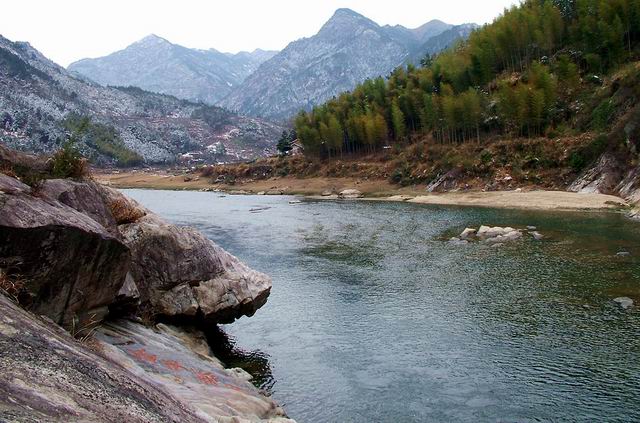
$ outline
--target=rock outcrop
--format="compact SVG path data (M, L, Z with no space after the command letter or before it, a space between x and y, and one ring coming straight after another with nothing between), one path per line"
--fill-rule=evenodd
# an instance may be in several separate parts
M251 315L266 302L272 283L266 275L256 272L193 229L169 224L122 193L89 180L51 179L47 160L14 152L0 146L0 196L0 421L121 422L289 422L281 408L249 383L250 375L239 369L228 370L211 354L205 335L190 327L184 330L159 324L155 317L175 317L179 323L229 323L243 315ZM13 172L20 168L20 177L32 185L26 185Z
M108 308L122 287L129 267L130 259L128 247L93 218L55 199L32 193L31 188L11 177L0 173L0 268L10 275L17 277L24 281L22 300L26 306L37 314L43 314L70 330L77 330L93 322L100 322L108 313Z
M253 315L266 301L271 289L271 281L267 276L251 269L193 229L171 225L119 192L91 181L48 180L41 184L36 193L15 178L0 174L0 268L25 280L27 306L38 314L44 314L68 329L84 327L87 322L99 323L112 310L133 310L139 303L145 318L160 316L204 320L208 323L229 323L243 315Z
M207 346L198 340L198 333L190 334L161 325L153 329L129 322L121 321L110 323L98 329L91 340L80 343L59 327L24 310L0 295L0 420L27 422L225 422L264 422L279 423L292 422L272 400L264 396L234 370L225 370L217 360L209 355Z
M174 317L201 318L213 323L229 323L243 315L253 315L257 309L265 303L270 292L271 280L265 275L251 270L237 259L191 228L179 227L167 224L151 212L136 222L120 226L125 243L130 247L132 256L132 274L140 293L142 304L148 306L152 314Z

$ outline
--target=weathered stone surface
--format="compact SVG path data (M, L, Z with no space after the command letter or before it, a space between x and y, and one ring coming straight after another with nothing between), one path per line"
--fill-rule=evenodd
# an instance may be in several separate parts
M426 191L431 193L436 192L444 192L452 190L456 188L458 184L458 181L461 175L461 171L456 168L435 179L435 180L427 185Z
M111 212L106 195L106 188L92 181L76 181L68 179L55 179L45 181L39 191L39 196L45 196L58 201L91 218L104 227L107 231L113 235L120 236L117 227L117 223Z
M0 174L0 192L7 194L11 194L30 193L32 189L27 185L23 183L16 179L1 173Z
M210 421L219 422L293 422L284 418L284 412L274 401L260 394L258 390L248 382L246 372L225 369L220 361L212 356L204 334L194 329L179 329L175 327L160 324L153 329L125 321L118 321L104 326L97 331L96 337L101 343L101 354L113 362L120 364L136 375L139 380L162 387L179 400L196 409L199 415Z
M109 306L109 312L119 316L135 314L140 303L140 294L134 281L132 275L128 272L126 275L125 280L112 303Z
M624 168L613 154L607 152L600 157L594 166L590 167L586 170L569 186L568 191L583 193L594 193L609 194L615 192L617 186L620 182L622 178L622 169Z
M26 192L23 186L15 182L10 185L18 188L10 193L4 190L0 195L0 267L5 269L8 273L20 275L26 282L26 305L38 314L43 314L69 329L78 329L90 321L99 322L108 312L108 307L122 287L129 264L129 252L126 246L93 219L54 199L44 196L34 196ZM5 176L1 186L9 185Z
M163 293L158 299L156 304L157 312L160 314L167 316L195 316L198 310L199 305L194 296L192 288L187 284L181 284Z
M202 317L210 322L228 323L244 315L251 315L266 302L271 288L271 280L265 275L250 269L234 257L192 228L170 225L151 213L134 223L119 226L126 244L130 247L132 255L132 275L138 287L143 305L150 306L154 313L172 316ZM199 313L194 312L191 297L195 299Z
M159 422L223 422L292 422L272 400L262 395L235 371L225 370L217 360L207 355L208 349L194 334L180 333L168 327L161 327L155 330L125 321L109 324L96 331L96 337L83 344L75 340L59 327L38 318L0 296L0 420L26 422L131 422L136 423Z

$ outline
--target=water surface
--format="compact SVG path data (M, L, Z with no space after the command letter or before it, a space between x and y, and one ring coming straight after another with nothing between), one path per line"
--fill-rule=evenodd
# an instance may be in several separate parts
M290 206L290 197L224 196L214 193L126 190L128 194L174 223L193 226L254 268L273 277L273 290L268 302L253 318L244 318L223 328L259 376L259 380L298 422L460 422L597 421L620 422L640 421L640 311L620 311L610 300L625 295L640 301L640 225L619 215L533 212L369 202L312 202ZM483 245L451 246L441 239L480 224L522 227L534 224L547 238L543 243L529 240L497 249ZM630 251L631 257L616 257L619 251Z

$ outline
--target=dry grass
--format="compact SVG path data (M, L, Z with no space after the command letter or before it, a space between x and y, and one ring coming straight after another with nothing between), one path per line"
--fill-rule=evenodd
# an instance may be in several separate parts
M126 199L124 198L117 198L109 203L109 207L112 214L118 224L126 224L133 223L137 221L146 215L146 213Z
M0 173L4 174L11 177L16 178L17 176L14 170L13 165L7 162L0 164Z
M298 178L359 178L365 180L385 180L401 186L406 186L429 183L445 173L455 169L461 181L473 188L481 189L496 178L501 179L508 176L517 186L536 186L549 189L562 189L577 175L570 162L572 154L592 142L595 134L589 132L576 136L563 136L559 138L542 137L530 139L523 138L509 139L498 138L478 143L452 144L436 144L429 137L416 138L410 143L365 156L347 156L330 160L310 159L302 156L260 159L250 164L234 164L203 167L199 172L201 176L210 178L210 182L231 185L291 176Z
M81 323L77 317L74 317L72 321L72 327L70 333L73 337L84 343L91 339L95 330L99 327L100 321L96 319L96 314L90 315L88 321Z

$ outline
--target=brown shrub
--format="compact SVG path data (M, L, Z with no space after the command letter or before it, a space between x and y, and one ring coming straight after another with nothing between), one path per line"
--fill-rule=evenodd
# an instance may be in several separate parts
M0 291L5 295L17 303L19 302L20 295L24 292L24 282L22 279L8 276L4 271L0 270Z
M133 223L137 221L141 218L147 214L143 210L137 207L129 201L124 198L117 198L109 203L109 207L113 216L118 224L126 224Z
M10 163L6 162L0 164L0 173L4 174L11 177L16 178L17 176L13 167Z

